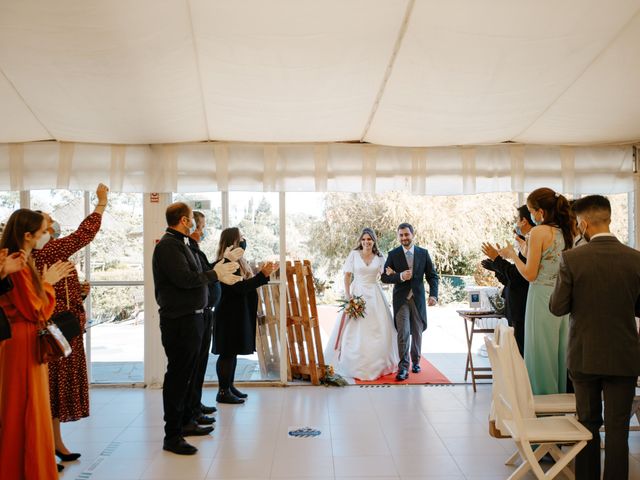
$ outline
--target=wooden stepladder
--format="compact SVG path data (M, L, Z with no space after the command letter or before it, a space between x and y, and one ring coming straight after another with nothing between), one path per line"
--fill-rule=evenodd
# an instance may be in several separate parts
M263 286L257 290L258 296L258 306L256 340L256 346L261 374L263 379L280 379L279 329L278 324L280 304L279 283L270 283Z
M325 374L325 365L319 326L313 275L310 261L304 259L304 263L296 260L293 264L288 260L286 269L288 293L287 326L287 337L291 376L311 380L312 384L319 385L321 379Z

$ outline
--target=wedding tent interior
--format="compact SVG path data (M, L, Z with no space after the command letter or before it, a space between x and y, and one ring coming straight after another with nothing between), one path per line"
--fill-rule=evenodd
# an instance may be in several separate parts
M407 191L421 196L530 191L541 184L572 195L630 193L631 213L639 198L635 144L640 140L640 103L637 97L640 68L640 4L636 1L525 2L349 1L201 1L69 2L3 2L0 6L0 161L2 190L24 192L42 189L90 190L103 181L115 192L173 193L250 191L261 192L366 192ZM163 196L163 204L148 204L144 224L145 259L162 229L161 210L171 196ZM630 241L638 245L635 221L630 222ZM157 383L161 371L156 367L146 383ZM144 302L154 302L149 291Z
M628 244L640 247L637 213L640 209L639 149L640 143L640 0L488 1L386 0L219 0L55 1L0 1L0 194L14 192L17 206L45 208L49 190L79 192L72 205L82 213L91 212L90 194L101 181L116 194L139 194L141 227L133 234L140 242L139 276L113 278L96 273L87 250L86 277L99 287L135 289L144 321L138 352L138 370L131 384L161 387L166 362L161 345L150 260L155 243L165 229L164 210L175 198L200 199L215 191L223 227L232 225L234 194L258 191L270 196L279 223L277 249L282 268L287 260L287 216L292 194L337 192L381 194L398 191L424 197L512 192L521 204L527 193L543 185L576 198L585 194L628 195ZM287 384L286 362L280 362L273 384ZM286 304L280 306L279 338L286 338ZM285 276L280 277L280 294L286 296ZM109 220L117 231L118 217Z

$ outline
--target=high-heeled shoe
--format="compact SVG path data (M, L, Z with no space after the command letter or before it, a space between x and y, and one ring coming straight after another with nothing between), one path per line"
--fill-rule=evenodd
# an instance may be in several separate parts
M65 469L64 465L58 464L57 465L57 471L60 472Z
M233 386L231 386L230 389L231 393L232 393L237 397L242 399L246 399L248 396L248 394L242 392L237 389Z
M64 454L58 450L56 448L55 453L55 455L61 459L61 461L74 461L78 459L81 455L80 453L74 453Z

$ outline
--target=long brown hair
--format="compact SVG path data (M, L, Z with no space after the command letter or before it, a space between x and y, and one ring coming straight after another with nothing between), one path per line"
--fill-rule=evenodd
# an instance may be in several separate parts
M377 237L373 229L367 227L362 230L358 240L358 245L353 250L363 250L362 243L361 244L364 235L369 235L373 242L372 252L377 256L381 257L382 255L379 250L378 246Z
M20 251L24 247L25 235L28 232L33 235L41 228L44 221L44 216L40 213L31 210L22 208L14 211L8 220L4 228L0 242L0 249L7 248L10 254ZM34 285L36 291L39 296L44 299L46 298L42 279L36 268L32 255L27 258L27 266L31 272Z
M241 239L240 230L236 227L231 227L225 229L221 232L217 254L217 260L219 261L223 260L224 252L228 246L238 246ZM242 275L245 279L253 277L253 273L247 261L242 257L238 261Z
M575 220L571 212L568 200L562 195L549 188L544 187L537 189L530 193L527 199L528 206L535 210L542 209L544 213L542 225L554 226L560 228L562 232L565 244L564 251L573 247L573 227Z

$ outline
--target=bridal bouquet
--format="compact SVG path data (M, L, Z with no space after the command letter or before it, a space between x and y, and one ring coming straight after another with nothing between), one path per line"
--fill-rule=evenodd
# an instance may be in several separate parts
M348 318L355 319L360 318L364 318L366 311L366 302L362 296L354 296L350 299L346 300L342 300L341 305L339 310L344 312Z

